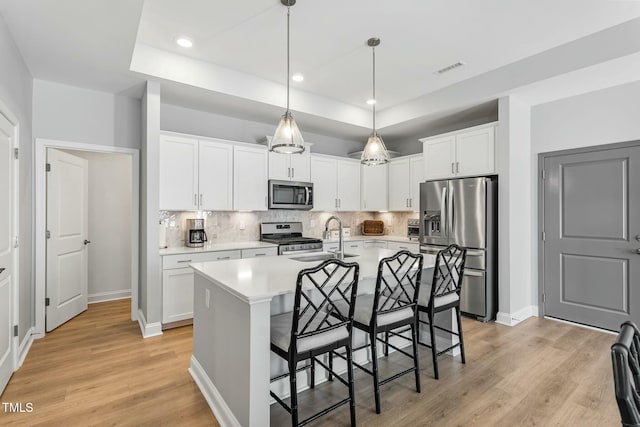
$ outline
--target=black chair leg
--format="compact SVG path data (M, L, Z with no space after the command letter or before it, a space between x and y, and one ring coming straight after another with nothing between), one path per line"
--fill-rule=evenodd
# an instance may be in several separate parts
M432 358L433 360L434 375L435 379L439 379L438 367L437 360L437 353L435 336L434 319L434 313L429 311L428 315L429 319L429 323L431 343Z
M292 426L298 426L298 411L297 392L296 369L297 363L290 363L289 367L290 391L290 406L291 412Z
M415 373L416 389L417 392L421 392L420 376L419 359L418 353L417 332L417 324L412 324L411 328L413 348L413 353Z
M462 363L465 364L465 354L463 336L461 319L460 308L461 307L457 306L456 311L458 327L459 340L460 344L461 358Z
M328 375L328 381L333 381L333 372L332 374L333 368L333 351L331 351L330 350L329 355L328 365L330 369Z
M310 388L313 389L315 388L315 357L311 357L310 377Z
M385 344L384 353L385 357L388 357L389 353L389 345L388 347L389 339L389 332L387 331L385 331Z
M355 399L354 382L353 371L352 354L352 350L350 346L346 347L347 366L348 380L349 388L350 406L351 426L354 427L356 426ZM332 361L332 355L331 358Z
M370 340L372 360L372 367L374 387L376 413L379 414L381 413L380 402L379 379L378 372L377 353L376 338L377 335L373 329L370 333Z

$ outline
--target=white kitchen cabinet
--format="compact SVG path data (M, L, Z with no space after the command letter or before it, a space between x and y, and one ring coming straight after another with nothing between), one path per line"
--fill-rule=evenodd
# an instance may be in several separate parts
M268 172L268 159L267 148L261 145L235 144L234 146L233 165L233 210L260 211L267 210Z
M413 253L420 253L419 247L419 243L408 242L406 243L402 242L388 241L387 244L387 248L395 251L408 250Z
M310 153L311 144L305 144L305 151L298 154L287 154L277 153L269 151L268 158L269 156L269 179L308 182L310 181L311 158ZM266 139L270 142L270 136Z
M365 249L372 248L380 248L384 249L388 248L388 242L383 240L366 240L368 241L364 241L363 246Z
M356 240L352 241L345 241L344 243L344 247L345 253L357 253L361 251L364 247L364 242L360 240Z
M164 327L174 322L183 321L193 318L194 288L194 274L192 269L188 265L193 262L197 262L218 261L232 259L238 259L242 256L240 250L194 253L174 255L163 256L162 296L162 322Z
M241 249L241 255L242 259L251 258L263 257L268 256L278 256L278 247L266 247L264 248Z
M159 210L198 210L198 139L174 135L161 135L159 155L160 162L159 169Z
M360 163L357 161L330 156L318 155L311 155L311 180L314 184L314 210L321 211L356 211L360 210Z
M324 242L323 245L323 251L328 252L334 252L339 250L339 242Z
M365 211L384 211L388 210L388 164L383 165L369 166L361 165L361 209Z
M159 198L159 204L160 210L232 210L232 191L233 145L228 142L217 140L167 134L163 134L160 139Z
M393 159L389 164L389 182L388 186L389 196L389 211L419 211L419 185L424 179L424 163L421 155L416 156L410 156Z
M496 170L495 165L495 139L496 123L491 123L439 136L422 139L425 170L425 179L436 179L456 177L494 174Z

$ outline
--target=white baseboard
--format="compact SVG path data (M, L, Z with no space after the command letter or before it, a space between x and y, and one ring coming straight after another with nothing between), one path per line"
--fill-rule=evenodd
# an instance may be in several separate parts
M155 336L161 335L163 334L162 330L162 326L160 322L151 323L147 323L146 319L142 311L143 310L138 310L138 322L144 339L145 338L149 338Z
M114 291L105 292L90 294L88 296L88 304L103 302L118 300L122 299L131 298L131 290L130 289L126 290Z
M27 332L24 339L20 344L18 350L18 361L16 369L20 368L23 364L26 357L33 343L34 339L33 333L34 329L32 326Z
M537 317L539 312L539 308L535 305L524 307L524 308L513 313L498 312L497 315L496 323L502 324L508 326L515 326L521 322L531 317Z
M241 425L228 406L217 389L195 357L192 354L189 372L209 405L215 416L218 423L221 427L240 427Z

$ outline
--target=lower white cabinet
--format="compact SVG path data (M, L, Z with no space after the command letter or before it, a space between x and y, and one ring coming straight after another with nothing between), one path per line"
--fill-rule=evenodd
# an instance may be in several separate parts
M380 248L385 249L389 246L387 241L379 240L366 240L368 241L364 241L364 247L365 249L370 248Z
M267 256L278 256L278 247L267 247L269 248L249 249L241 249L241 256L243 259L250 258L262 257Z
M391 241L388 241L387 244L388 249L395 250L395 251L408 250L413 253L420 253L419 246L419 245L420 244L411 242L407 243Z
M162 323L164 327L172 323L192 319L193 315L194 295L194 271L187 265L197 262L218 261L243 258L246 250L246 257L258 256L255 254L263 252L270 254L277 255L277 248L236 250L169 255L163 256L162 295Z
M359 240L354 240L352 241L344 241L344 249L345 253L356 253L364 248L363 241ZM324 242L323 247L323 251L335 251L339 250L339 242L335 241L330 242Z

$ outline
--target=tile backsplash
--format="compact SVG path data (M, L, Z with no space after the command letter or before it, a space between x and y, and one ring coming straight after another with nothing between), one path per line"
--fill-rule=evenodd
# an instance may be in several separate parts
M186 229L186 218L205 218L205 231L210 242L252 241L260 239L260 223L265 222L303 222L304 236L322 238L325 221L332 215L338 216L341 220L344 227L351 227L351 235L361 235L361 225L364 220L371 219L379 219L385 222L385 234L391 235L406 236L407 218L417 218L418 213L402 212L387 212L383 213L361 212L317 212L286 210L272 210L263 212L239 212L225 211L177 212L163 211L159 214L167 226L167 246L172 247L184 246ZM333 222L331 228L337 225Z

